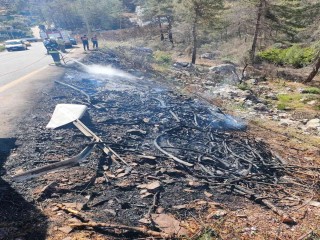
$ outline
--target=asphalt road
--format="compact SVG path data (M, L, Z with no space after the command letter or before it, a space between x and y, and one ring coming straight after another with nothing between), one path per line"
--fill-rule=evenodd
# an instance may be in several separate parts
M33 43L28 51L2 52L0 54L0 138L13 138L19 122L21 122L25 117L30 117L29 113L41 98L42 95L48 93L53 84L54 80L60 78L64 71L63 69L55 66L48 65L53 62L51 56L46 55L46 50L42 43Z
M0 52L0 138L13 138L19 122L23 122L26 117L31 117L30 112L35 105L40 101L43 94L49 94L55 80L59 79L64 74L64 68L49 65L53 63L51 56L46 55L46 50L42 43L32 43L32 45L27 51ZM83 57L81 50L81 48L74 48L71 52L67 53L68 57L78 58L79 59Z
M46 66L52 62L51 56L46 55L46 49L40 41L36 43L32 43L32 46L28 48L30 49L25 51L3 52L0 53L0 92L2 87L9 83L29 74L42 68Z

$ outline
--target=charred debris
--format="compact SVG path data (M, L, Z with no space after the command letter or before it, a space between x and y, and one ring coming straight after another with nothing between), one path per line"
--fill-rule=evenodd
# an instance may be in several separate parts
M130 78L123 78L89 74L78 70L68 69L63 79L56 83L51 93L44 93L43 99L32 113L21 125L18 132L17 149L13 151L6 164L7 171L13 175L13 185L27 198L66 212L76 217L80 221L70 224L70 231L76 231L83 228L95 230L123 238L150 236L158 238L173 238L189 234L188 229L184 223L198 212L207 213L213 208L219 209L220 204L227 204L230 199L247 198L270 209L278 215L284 223L295 224L295 220L287 213L286 202L299 204L308 190L305 185L308 180L295 177L294 170L301 167L290 165L275 153L271 152L262 139L257 139L246 132L246 126L243 122L200 100L180 94L150 79L134 77ZM54 110L58 104L73 104L86 108L85 114L54 130L46 128ZM86 60L91 63L110 64L117 68L125 68L113 52L106 51L92 54ZM38 172L32 176L33 170ZM300 197L292 198L293 194Z

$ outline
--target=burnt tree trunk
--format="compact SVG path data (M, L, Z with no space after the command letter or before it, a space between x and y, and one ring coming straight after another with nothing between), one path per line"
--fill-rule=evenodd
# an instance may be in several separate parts
M168 24L168 36L169 40L172 44L172 47L174 47L174 44L172 30L172 23L173 19L172 21L172 16L166 16Z
M308 77L304 82L304 83L311 82L318 72L320 68L320 56L318 56L315 66L314 66L312 71L309 75Z
M161 19L159 15L158 18L158 22L160 30L160 38L162 42L164 39L164 35L162 29Z
M197 48L197 27L198 17L197 13L196 13L192 28L193 45L192 55L192 59L191 63L194 64L195 64L196 60Z
M250 58L252 62L253 63L254 63L256 50L257 46L257 42L258 36L260 32L261 26L261 19L263 11L264 1L265 0L260 0L259 6L258 7L257 20L256 22L254 35L252 45L250 54Z

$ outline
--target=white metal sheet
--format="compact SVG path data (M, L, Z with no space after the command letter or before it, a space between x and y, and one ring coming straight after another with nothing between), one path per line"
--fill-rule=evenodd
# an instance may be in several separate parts
M75 104L58 104L55 108L55 109L51 118L50 121L46 127L47 128L54 129L56 128L67 124L81 118L84 114L87 109L87 106L83 105Z

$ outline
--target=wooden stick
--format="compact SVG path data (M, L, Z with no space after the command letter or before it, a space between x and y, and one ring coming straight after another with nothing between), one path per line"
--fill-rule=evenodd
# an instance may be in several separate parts
M122 225L107 223L87 222L89 223L75 223L69 224L69 226L74 228L79 227L83 227L104 228L119 229L136 232L140 233L154 237L163 238L168 238L172 237L168 234L147 229L146 227L132 227L124 225Z
M76 210L69 208L68 208L62 204L58 204L56 205L59 209L71 214L79 219L84 222L88 222L91 220L88 220L87 216L86 216L82 213Z
M269 208L274 212L280 216L283 223L290 224L296 224L295 220L294 219L290 217L290 215L278 208L273 204L269 201L265 199L259 195L245 188L238 186L234 185L235 190L239 190L237 192L247 197L252 198L253 198L254 201L263 203L263 204Z

